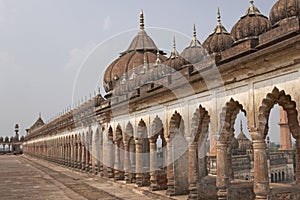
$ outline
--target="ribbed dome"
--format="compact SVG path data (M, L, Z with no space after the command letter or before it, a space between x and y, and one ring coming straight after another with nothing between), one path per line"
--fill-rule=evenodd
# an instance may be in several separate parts
M104 77L104 87L106 92L112 91L117 82L124 76L130 77L133 69L143 65L145 58L148 63L155 63L157 58L156 53L158 49L151 38L147 34L144 29L144 18L142 10L140 13L140 30L137 36L134 38L129 47L125 52L121 53L121 56L112 62L108 67L105 72ZM162 61L164 61L167 59L161 54L163 54L161 51L159 56Z
M204 41L203 46L208 52L209 54L214 53L218 53L227 49L231 47L233 43L233 40L231 36L227 31L223 25L221 23L221 19L220 12L218 9L218 23L213 33Z
M186 60L192 64L196 64L196 63L200 62L206 53L205 49L202 46L198 39L197 40L196 29L194 25L194 35L193 39L188 47L186 47L180 55L182 57Z
M133 51L138 51L157 50L157 48L155 44L151 38L149 37L145 31L146 30L141 29L138 34L133 40L130 45L128 49L123 53L121 54L127 53Z
M151 64L156 62L157 56L155 52L141 51L134 51L127 53L112 62L106 70L104 76L104 87L106 92L112 91L114 87L119 80L124 76L128 77L132 76L133 68L138 68L144 64L145 59L147 63L150 67L152 65ZM159 56L162 61L166 61L166 57L160 54Z
M170 67L174 68L176 70L180 69L182 66L190 64L189 62L179 55L179 54L176 49L175 37L174 39L174 43L173 50L170 55L170 56L163 64Z
M284 19L287 18L295 16L299 17L300 15L300 0L278 0L274 5L271 10L270 13L270 20L272 24L273 25L274 25Z
M256 38L261 34L271 29L271 24L267 17L261 14L259 10L255 7L254 2L255 1L251 0L250 5L247 11L245 16L241 17L241 18L233 27L231 31L231 35L236 43L237 43L249 38Z

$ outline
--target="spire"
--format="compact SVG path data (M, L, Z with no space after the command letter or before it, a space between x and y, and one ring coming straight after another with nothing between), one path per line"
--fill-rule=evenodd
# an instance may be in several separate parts
M157 54L156 65L159 65L161 62L159 51L159 49L157 49Z
M250 0L250 4L246 14L246 16L249 15L261 15L260 11L256 8L254 4L254 0Z
M140 15L140 30L144 30L144 16L143 11L141 8Z
M39 118L41 118L41 111L39 114Z
M220 9L218 6L217 17L217 23L218 21L217 25L216 32L218 34L222 33L222 29L221 18Z
M194 40L198 40L197 39L196 27L194 23L193 32Z
M218 6L217 19L217 23L218 21L217 26L215 30L215 33L218 34L224 33L228 33L227 31L223 26L221 22L221 16L220 9Z
M143 72L146 72L147 70L147 58L146 53L144 53L144 57L143 66Z
M178 57L178 53L176 49L176 44L175 35L173 38L173 50L171 58L177 58Z
M194 23L193 30L193 38L190 44L190 47L201 47L201 44L197 38L197 36L196 27Z
M240 125L240 133L244 132L243 131L243 127L242 120L241 118Z
M218 25L221 25L221 19L220 8L218 6L217 19Z

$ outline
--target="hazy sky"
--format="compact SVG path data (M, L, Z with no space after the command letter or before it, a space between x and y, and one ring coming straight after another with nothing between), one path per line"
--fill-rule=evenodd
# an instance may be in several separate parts
M21 135L25 133L24 129L29 127L37 118L40 111L45 120L49 119L67 107L72 104L73 84L79 67L88 54L96 45L121 32L138 28L139 24L139 10L144 9L146 27L160 27L174 30L189 36L188 40L179 40L177 46L180 53L183 47L187 46L192 34L192 26L196 24L199 39L203 42L216 26L216 11L220 6L223 24L229 32L232 27L245 12L249 4L248 0L220 0L202 1L198 0L180 1L168 0L162 1L154 0L150 1L134 0L119 1L113 0L108 1L96 0L0 0L0 83L1 101L0 108L1 112L0 135L13 135L14 123L20 123ZM268 15L275 0L256 0L255 4L263 14ZM119 50L126 50L132 38L136 35L137 31L129 32L129 39L120 44ZM98 65L103 70L113 59L118 57L118 52L110 53L109 63ZM154 34L153 38L158 47L165 48L164 44L160 44ZM95 88L90 88L84 95L88 95ZM172 48L171 37L169 50Z

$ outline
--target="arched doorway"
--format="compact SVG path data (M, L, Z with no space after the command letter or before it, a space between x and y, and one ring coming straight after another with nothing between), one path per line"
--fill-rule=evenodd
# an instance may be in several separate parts
M163 124L161 120L157 115L152 123L152 131L150 139L149 137L150 143L150 175L151 177L150 182L151 180L150 189L153 190L162 190L167 188L166 161L165 163L166 155L166 141L164 135L164 133Z
M142 186L149 186L150 184L150 173L149 175L150 167L150 145L148 137L147 128L145 123L143 119L141 119L138 125L137 134L135 139L136 151L136 182L137 186L141 187Z

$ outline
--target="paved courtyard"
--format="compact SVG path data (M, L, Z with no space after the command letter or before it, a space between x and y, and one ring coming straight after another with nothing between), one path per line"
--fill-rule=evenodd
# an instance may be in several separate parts
M156 196L151 196L154 194L145 194L139 190L130 189L118 183L97 177L90 176L86 174L82 174L62 167L51 164L47 162L23 156L1 155L0 158L0 176L2 180L0 183L0 199L7 200L13 199L48 200L62 200L73 199L77 200L92 199L99 199L103 200L110 199L130 199L137 200L164 199L163 197L159 198Z

